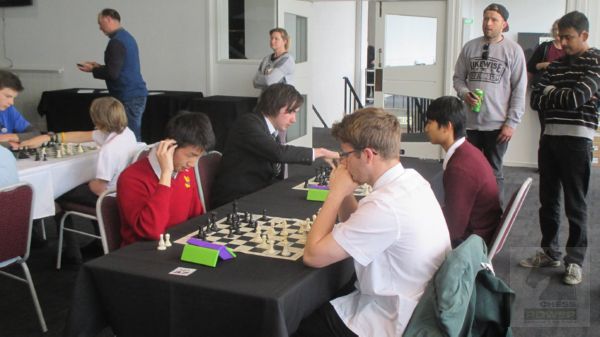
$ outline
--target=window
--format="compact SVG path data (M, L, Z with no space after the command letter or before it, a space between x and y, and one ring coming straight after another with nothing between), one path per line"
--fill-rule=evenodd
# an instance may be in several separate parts
M272 52L269 45L269 37L268 33L272 28L276 27L276 0L229 0L227 1L218 1L218 6L223 6L217 11L221 14L226 13L226 15L221 15L218 17L225 19L226 28L219 24L220 29L228 33L221 32L219 40L219 59L261 59Z
M303 95L305 104L303 104L297 113L296 118L296 123L293 124L288 128L286 137L288 142L294 140L303 136L307 134L307 96Z
M432 65L436 63L436 45L437 19L428 17L420 17L397 15L385 15L384 65L388 67L399 66Z
M307 48L307 18L293 14L289 13L285 13L284 16L285 28L288 33L290 37L291 42L289 50L289 53L294 56L296 63L306 62L308 53Z

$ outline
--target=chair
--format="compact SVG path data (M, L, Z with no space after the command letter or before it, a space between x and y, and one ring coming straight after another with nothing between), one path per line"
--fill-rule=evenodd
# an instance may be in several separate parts
M493 243L488 253L488 258L490 263L495 256L502 248L507 238L511 228L514 223L527 195L532 183L532 178L528 177L523 183L518 190L515 191L512 195L501 218L501 226L499 226L494 235Z
M89 219L93 221L98 221L97 210L100 197L97 202L96 207L92 207L74 202L63 201L59 204L65 212L60 221L59 236L56 268L61 270L63 238L65 230L74 233L90 237L101 240L104 254L106 254L112 250L110 244L106 246L107 239L104 237L102 225L99 224L100 235L97 235L70 228L65 228L64 223L68 216L72 216L74 215ZM151 150L157 143L149 145L142 144L139 149L132 157L131 163L133 163L140 159L145 158L148 156ZM120 235L117 240L118 242L116 248L118 248L120 244ZM106 191L103 195L107 194Z
M61 218L60 222L57 255L56 269L61 270L64 231L67 231L81 235L91 237L97 239L102 240L102 236L81 231L73 228L66 228L64 225L67 218L74 215L96 221L98 220L96 214L96 208L70 201L63 201L59 203L61 208L65 212Z
M211 210L211 200L210 196L213 183L221 162L222 154L217 151L212 151L207 153L198 160L198 163L195 168L195 172L199 193L200 199L206 211Z
M36 291L26 262L29 256L32 227L33 193L32 187L27 183L21 183L10 186L0 189L0 207L2 216L0 218L0 269L15 264L19 264L22 268L26 278L22 278L0 270L0 274L10 277L14 279L28 284L37 315L43 332L47 331L45 320L38 299Z
M100 233L104 254L106 254L119 248L121 244L121 238L120 231L121 223L115 191L105 191L98 199L96 206L96 211L98 219Z
M140 159L146 158L149 154L152 148L156 146L159 143L155 143L148 145L142 143L142 145L140 149L134 154L132 158L131 163L133 163L139 160Z

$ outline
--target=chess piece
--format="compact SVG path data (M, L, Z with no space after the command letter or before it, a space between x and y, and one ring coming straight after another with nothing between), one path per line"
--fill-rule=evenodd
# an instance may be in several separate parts
M308 180L307 178L304 182L304 188L308 188Z
M288 239L284 239L283 241L282 239L283 246L282 250L281 255L286 257L291 255L291 254L289 250L289 244L287 240Z
M81 144L79 144L77 148L77 152L80 153L84 153L84 150Z
M280 233L280 235L285 236L289 235L288 234L288 229L287 222L286 220L282 220L281 225L282 225L282 229Z
M36 150L35 161L40 161L40 153L37 151Z
M165 235L165 247L167 247L167 248L172 246L172 244L170 240L170 235L171 234L167 233Z
M62 151L60 147L59 146L56 152L56 158L62 158Z
M257 227L255 234L255 235L251 240L251 242L260 243L262 242L261 231L260 227Z
M164 235L162 234L160 234L160 238L158 243L157 250L166 250L167 247L166 247L164 239Z
M269 217L267 217L266 212L267 214L267 210L265 209L263 209L262 217L259 220L267 222L265 221L269 221Z
M275 240L271 240L269 244L269 247L267 251L266 252L267 254L274 255L276 254L276 249L275 251L274 246Z
M202 239L203 230L203 226L200 224L198 227L198 231L196 237L198 239Z
M257 247L257 248L262 249L267 249L269 247L267 243L267 236L265 235L263 235L261 241L261 242Z

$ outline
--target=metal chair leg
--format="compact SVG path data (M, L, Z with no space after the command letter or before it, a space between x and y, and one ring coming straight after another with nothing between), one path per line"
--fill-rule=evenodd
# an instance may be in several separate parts
M27 281L35 308L41 327L41 328L44 333L48 331L46 324L37 295L31 276L26 262L22 262L21 264Z

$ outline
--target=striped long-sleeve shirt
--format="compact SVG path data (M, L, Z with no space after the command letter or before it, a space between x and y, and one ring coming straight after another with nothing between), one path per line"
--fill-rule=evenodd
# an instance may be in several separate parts
M593 139L595 131L598 125L598 112L600 93L600 49L591 48L577 56L566 56L550 64L540 81L534 86L531 96L531 108L543 112L546 127L544 133L545 135L582 137Z

